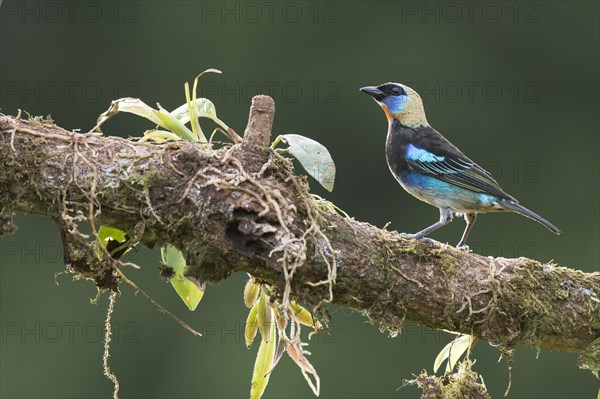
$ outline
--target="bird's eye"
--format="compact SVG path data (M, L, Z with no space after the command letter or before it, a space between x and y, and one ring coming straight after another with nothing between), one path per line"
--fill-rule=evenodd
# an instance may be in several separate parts
M393 87L391 90L391 94L394 95L400 95L401 93L401 92L400 88L396 87Z

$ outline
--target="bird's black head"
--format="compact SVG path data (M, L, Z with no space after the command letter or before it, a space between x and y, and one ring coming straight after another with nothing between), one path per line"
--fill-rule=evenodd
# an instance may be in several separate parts
M427 121L425 117L422 101L418 93L406 85L391 82L375 86L369 86L359 89L363 92L370 95L377 101L384 111L389 122L395 119L407 126L418 126L427 125Z
M369 86L361 88L360 90L365 93L370 95L378 101L384 101L387 97L391 97L406 96L406 91L404 87L400 84L394 83L387 83L376 87L374 86Z

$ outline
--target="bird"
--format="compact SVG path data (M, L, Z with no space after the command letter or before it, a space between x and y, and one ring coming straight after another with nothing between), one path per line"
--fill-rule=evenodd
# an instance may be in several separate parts
M454 145L428 123L424 109L423 101L417 92L404 84L388 82L377 86L361 87L361 91L371 96L382 107L388 122L388 129L385 150L388 167L395 178L405 191L418 199L438 208L440 216L437 222L414 234L407 235L433 245L433 241L425 236L451 222L454 216L464 216L466 226L456 248L468 250L467 239L473 227L478 213L501 212L514 212L536 221L557 235L561 233L557 227L534 212L524 207L512 196L505 192L491 174L465 155Z

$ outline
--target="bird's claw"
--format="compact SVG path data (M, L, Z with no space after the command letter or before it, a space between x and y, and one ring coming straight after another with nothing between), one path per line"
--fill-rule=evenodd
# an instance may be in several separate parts
M420 241L433 247L435 247L436 241L433 240L429 238L416 234L406 234L406 238L407 237L411 239L416 239Z
M467 252L470 252L470 247L468 245L464 244L462 245L458 245L456 248L456 249Z

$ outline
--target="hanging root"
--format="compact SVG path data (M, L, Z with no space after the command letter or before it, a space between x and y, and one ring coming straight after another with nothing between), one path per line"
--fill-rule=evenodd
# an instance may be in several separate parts
M119 398L118 394L120 386L118 380L116 376L112 371L109 365L110 347L111 338L112 332L112 326L111 321L112 315L114 311L114 307L116 302L117 292L113 291L109 297L109 304L107 312L107 316L105 322L105 332L103 360L103 371L105 376L112 382L114 386L113 397L115 399Z
M158 303L148 294L134 283L133 281L126 277L120 269L116 268L115 270L116 272L126 284L130 285L133 289L139 292L154 306L162 313L173 319L176 322L182 327L190 332L194 335L198 336L202 336L202 334L194 329Z

